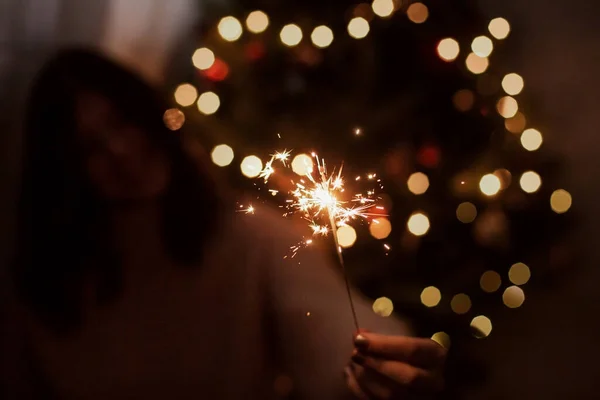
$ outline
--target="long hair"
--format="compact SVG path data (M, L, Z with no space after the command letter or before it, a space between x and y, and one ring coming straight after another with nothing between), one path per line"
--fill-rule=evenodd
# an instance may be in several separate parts
M163 115L168 106L163 96L135 74L91 50L74 49L60 52L43 67L32 87L26 115L24 165L18 219L17 253L13 271L17 291L38 318L56 331L68 331L81 323L82 287L85 279L93 278L97 299L100 304L114 300L121 291L121 263L111 239L106 207L91 188L81 161L81 153L75 143L76 126L75 105L77 96L83 91L99 94L109 100L124 119L142 129L153 143L161 148L170 160L171 174L168 187L161 199L162 217L161 234L169 256L180 265L194 265L199 262L206 242L215 226L217 210L221 205L214 181L186 150L183 132L174 133L165 127Z

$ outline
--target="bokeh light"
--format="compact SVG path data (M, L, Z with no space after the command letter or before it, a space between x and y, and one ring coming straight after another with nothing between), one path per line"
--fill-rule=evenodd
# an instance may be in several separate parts
M456 215L459 221L466 224L474 221L477 215L477 210L475 205L469 202L463 202L457 207L456 211Z
M514 116L505 120L505 127L509 132L517 134L523 132L526 126L526 120L525 116L521 112L517 112Z
M550 198L551 209L556 213L561 214L567 212L570 208L572 204L572 198L571 194L567 191L563 189L558 189L553 192Z
M487 196L494 196L500 191L501 187L501 181L496 175L492 174L485 174L481 179L479 183L479 187L482 193Z
M491 320L487 317L483 315L480 315L473 318L470 324L473 334L477 338L484 338L490 335L492 329L492 325Z
M269 22L268 15L261 11L257 10L252 12L247 16L246 20L246 24L247 28L250 32L258 34L264 32L268 28Z
M519 75L515 73L510 73L505 75L502 81L502 87L508 95L517 95L523 90L524 86L524 82L523 78Z
M218 24L217 28L220 35L224 40L231 42L235 41L241 37L243 30L242 25L239 20L232 16L226 16L221 19Z
M516 286L511 286L506 288L502 296L503 302L507 307L512 308L516 308L520 307L523 303L525 299L524 291L520 287Z
M349 248L353 246L356 241L357 237L356 231L352 226L348 225L343 225L337 229L337 237L340 247L345 248Z
M505 118L510 118L515 116L518 111L518 102L513 97L509 96L503 96L497 103L497 110L500 115Z
M528 171L523 173L520 179L520 185L523 191L527 193L533 193L539 190L542 184L540 175L533 171Z
M492 293L496 291L500 288L501 282L501 278L500 274L495 271L489 270L482 274L480 281L480 286L483 291L487 293Z
M316 47L323 48L328 47L332 43L334 38L333 31L328 27L324 25L316 27L313 31L311 35L311 39L313 43Z
M229 146L225 144L221 144L214 147L211 153L211 159L216 166L224 167L230 165L234 158L234 154L233 149Z
M175 101L180 105L186 107L192 105L196 100L198 96L197 89L192 85L188 83L185 83L178 86L175 91L174 94Z
M182 127L185 122L185 117L184 113L180 110L176 108L173 108L166 110L163 116L163 121L166 127L170 130L174 131L178 130Z
M512 265L508 273L509 279L513 284L518 285L523 285L527 283L531 277L531 273L529 268L525 263L520 262Z
M430 286L423 289L421 293L420 297L422 304L429 308L434 307L438 305L441 300L441 292L436 286Z
M478 56L483 58L488 57L492 53L493 49L493 43L489 37L483 36L478 36L472 41L471 46L472 51Z
M280 38L283 44L288 45L286 46L292 47L298 45L301 41L303 37L302 30L298 25L292 24L288 24L283 27L280 33Z
M407 222L407 227L410 233L416 236L421 236L425 235L428 231L430 227L430 223L428 218L425 214L421 213L413 213L409 218Z
M293 159L291 165L293 172L300 176L305 176L311 174L314 166L312 157L306 154L297 154Z
M254 178L258 176L262 170L263 166L262 162L260 158L254 155L246 156L242 161L240 165L241 170L243 175L249 178Z
M521 136L520 141L524 149L530 151L534 151L539 149L543 142L543 138L541 133L538 130L531 128L524 130Z
M420 195L425 193L429 187L429 181L428 176L421 172L416 172L411 174L407 181L407 185L410 192L416 195Z
M465 64L467 68L471 73L476 74L481 74L486 71L489 66L489 60L485 57L481 57L474 53L470 53L465 60Z
M431 336L431 340L435 341L436 342L447 350L450 348L451 344L451 340L449 335L445 332L441 331L436 333Z
M495 38L499 40L505 39L509 35L510 31L510 25L506 19L502 18L493 18L488 25L488 29L491 35Z
M367 36L370 30L369 24L367 20L361 17L355 17L349 21L347 29L350 36L356 39L361 39Z
M456 109L462 112L469 111L473 107L475 99L474 93L468 89L461 89L454 94L453 99L453 103Z
M200 70L207 70L212 66L215 61L215 56L212 50L205 48L200 48L195 51L192 56L192 62L195 67Z
M512 174L506 169L503 168L495 170L493 174L500 180L501 184L501 190L505 189L509 187L512 181Z
M455 313L459 314L463 314L467 313L470 309L472 305L470 297L463 293L461 293L454 296L451 301L451 308Z
M374 313L382 317L389 317L393 312L394 307L392 302L389 298L385 297L380 297L373 302L372 308Z
M388 17L392 15L394 11L394 4L393 0L373 0L372 5L372 9L374 13L378 16L383 18Z
M220 105L220 101L219 97L216 93L208 91L210 92L205 92L200 95L198 99L197 104L198 110L202 113L206 115L210 115L215 113L219 109Z
M459 43L455 39L451 38L446 38L441 40L438 44L437 49L438 54L441 59L449 62L454 60L458 57L460 50Z
M387 238L390 234L392 230L392 226L390 222L387 218L383 217L379 217L372 220L369 226L370 235L377 239L383 239Z
M422 23L426 21L429 15L429 11L426 5L420 2L411 3L406 12L407 16L409 20L415 23Z

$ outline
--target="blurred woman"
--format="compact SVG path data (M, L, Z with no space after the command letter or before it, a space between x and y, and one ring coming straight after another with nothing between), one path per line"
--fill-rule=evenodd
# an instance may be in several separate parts
M366 301L356 294L359 320L369 331L351 337L353 327L343 280L320 252L304 252L291 263L283 259L286 249L299 238L295 226L267 210L249 218L234 214L232 205L212 178L204 154L193 154L186 133L167 130L161 117L168 106L154 90L133 73L91 51L72 50L60 53L46 65L33 86L28 110L24 176L20 204L17 260L13 272L16 294L23 306L26 343L42 392L64 399L177 398L244 399L272 399L289 390L298 399L397 398L434 391L440 387L439 371L445 356L443 349L428 339L408 338L408 325L396 319L375 316Z

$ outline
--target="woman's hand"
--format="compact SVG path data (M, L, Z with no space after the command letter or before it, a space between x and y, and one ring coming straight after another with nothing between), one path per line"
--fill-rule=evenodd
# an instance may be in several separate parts
M446 357L446 350L433 340L428 339L398 336L391 336L369 333L359 333L354 339L355 347L350 366L345 370L348 386L359 399L380 400L405 399L413 395L431 394L441 390L443 386L442 368Z

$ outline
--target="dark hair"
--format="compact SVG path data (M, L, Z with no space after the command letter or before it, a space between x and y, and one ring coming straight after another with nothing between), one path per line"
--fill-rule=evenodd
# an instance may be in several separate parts
M171 160L171 174L169 186L162 198L162 236L170 257L180 264L193 265L200 260L205 243L214 227L220 202L214 181L185 149L182 131L174 132L167 129L163 121L163 114L169 107L163 96L135 74L91 50L75 49L60 52L43 67L32 88L27 110L24 164L18 220L17 254L14 270L15 285L20 296L45 324L58 331L68 330L80 324L83 281L93 275L98 301L102 304L114 299L121 291L121 262L111 240L106 214L106 208L90 186L80 159L81 155L75 144L75 103L77 95L83 91L99 94L109 100L127 121L141 127Z

